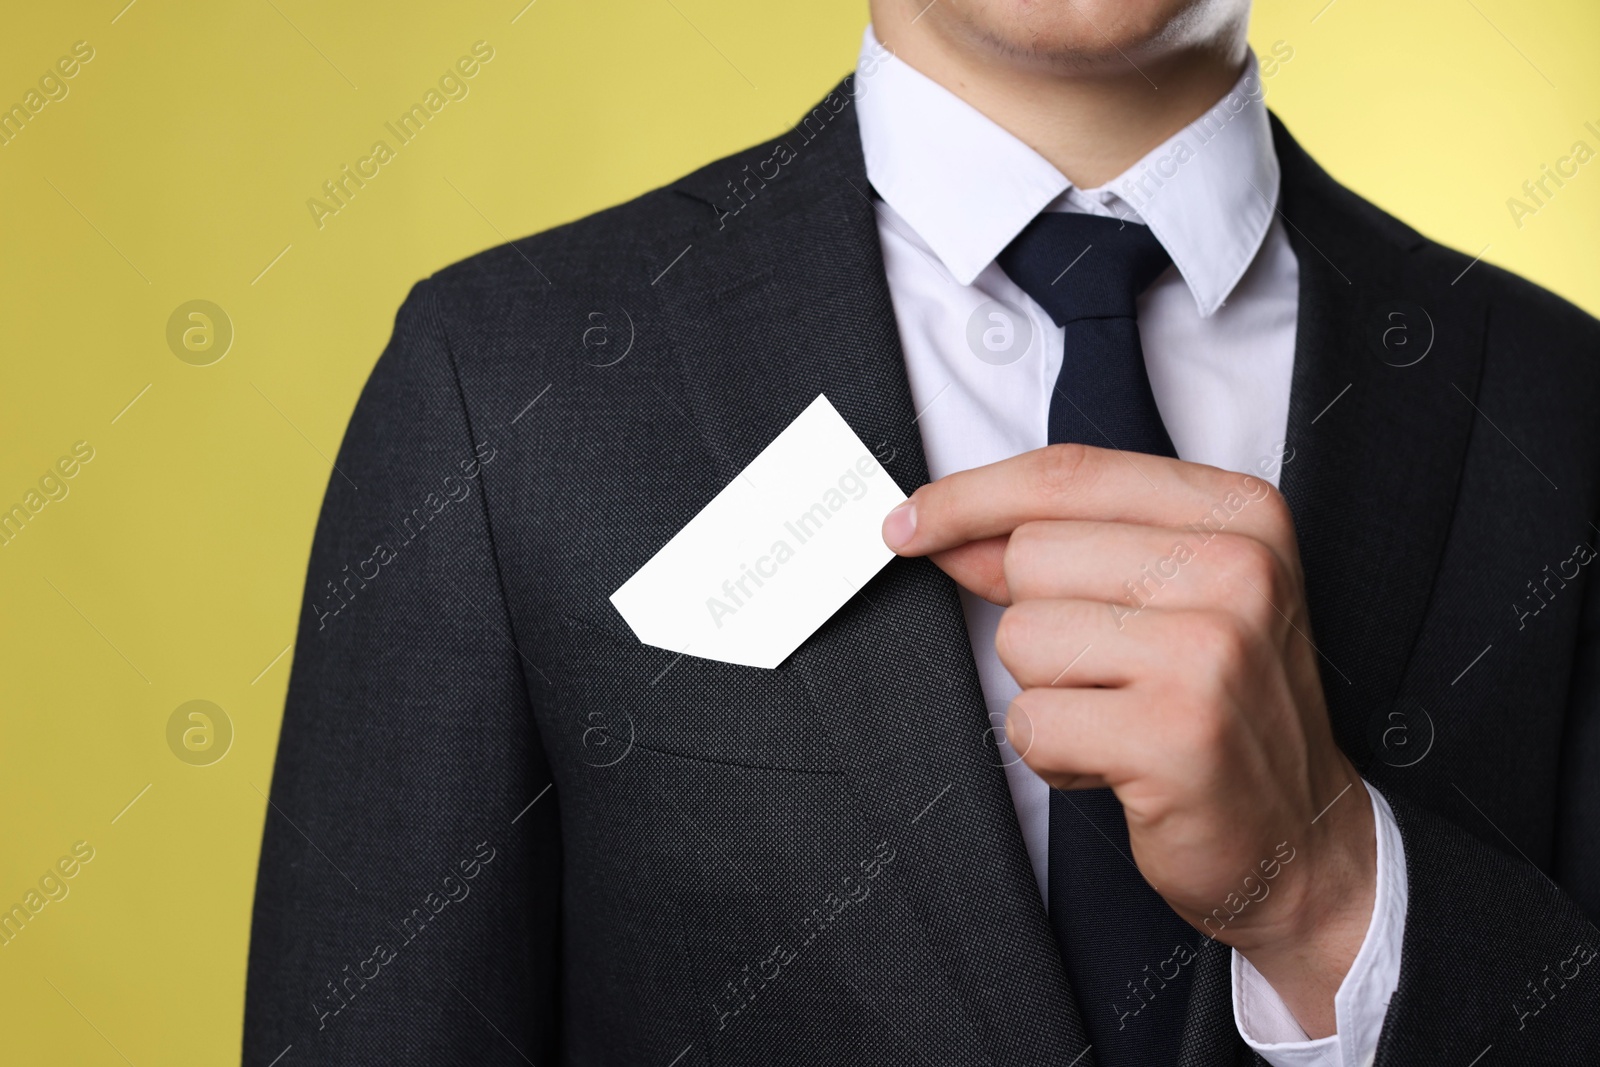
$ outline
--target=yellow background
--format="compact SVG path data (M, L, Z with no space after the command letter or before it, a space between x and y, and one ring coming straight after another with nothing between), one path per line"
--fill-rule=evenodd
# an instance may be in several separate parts
M866 13L861 0L779 4L713 0L482 0L333 7L304 0L102 2L11 5L0 40L0 104L18 100L75 41L88 40L96 55L0 154L0 506L18 502L55 460L86 439L96 455L1 553L0 907L18 900L79 839L97 854L0 954L0 1058L15 1064L235 1063L255 864L307 552L320 497L349 412L410 283L457 258L631 197L719 155L778 132L852 65ZM1268 82L1269 101L1335 176L1442 241L1525 274L1594 311L1600 309L1600 162L1592 162L1519 230L1505 204L1521 185L1600 125L1600 6L1589 0L1528 4L1507 0L1274 0L1257 6L1253 38L1260 53L1284 40L1294 55ZM304 204L480 39L496 52L454 102L319 231ZM164 336L171 311L193 298L222 305L237 331L226 358L202 368L175 359ZM220 704L235 726L231 751L210 767L182 763L166 744L168 716L192 698Z

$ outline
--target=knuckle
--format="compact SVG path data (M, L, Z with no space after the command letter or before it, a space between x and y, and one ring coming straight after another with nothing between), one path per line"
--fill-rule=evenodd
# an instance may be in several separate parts
M1029 520L1018 525L1012 532L1009 547L1021 551L1036 549L1043 546L1049 539L1053 523L1043 520Z
M1178 740L1192 752L1214 756L1235 741L1236 707L1234 694L1239 693L1255 644L1239 618L1227 611L1198 611L1185 613L1175 637L1187 651L1168 676L1168 702L1176 711L1169 720Z
M1198 613L1190 624L1188 640L1204 676L1215 686L1222 687L1242 672L1250 656L1252 642L1236 618L1225 612Z
M1219 539L1218 547L1221 564L1230 578L1247 583L1266 598L1275 599L1280 587L1280 567L1275 553L1265 544L1251 537L1225 535Z
M1287 499L1279 489L1270 483L1256 477L1246 475L1246 488L1249 495L1258 496L1263 506L1277 518L1287 521L1291 515Z
M1195 751L1212 752L1225 743L1231 724L1227 693L1231 691L1234 674L1244 654L1244 643L1236 628L1222 622L1201 624L1195 628L1198 662L1194 673L1200 684L1181 685L1182 694L1173 703L1182 710L1176 721L1184 743Z
M1018 755L1024 759L1033 754L1038 738L1038 733L1032 712L1020 697L1009 706L1005 720L1004 729L1007 741Z
M1236 475L1235 483L1231 487L1232 491L1240 497L1259 515L1265 516L1266 524L1276 533L1293 530L1293 519L1287 500L1281 492L1269 482L1253 474Z
M1015 662L1020 654L1028 647L1035 628L1028 616L1032 614L1025 604L1018 604L1005 609L997 626L995 640L996 650L1002 661L1009 664Z
M1020 525L1009 534L1003 556L1002 563L1005 580L1015 596L1025 596L1030 585L1029 576L1036 570L1038 562L1048 539L1048 524L1040 521L1030 521Z
M1047 688L1051 683L1052 673L1061 667L1056 662L1060 649L1078 624L1075 611L1067 610L1058 602L1031 600L1014 604L1003 612L996 630L995 648L1002 662L1018 681L1023 684L1036 681Z
M1034 464L1034 474L1038 489L1043 496L1052 497L1063 495L1081 487L1088 473L1090 452L1087 446L1074 443L1060 443L1047 446L1036 453L1037 458Z

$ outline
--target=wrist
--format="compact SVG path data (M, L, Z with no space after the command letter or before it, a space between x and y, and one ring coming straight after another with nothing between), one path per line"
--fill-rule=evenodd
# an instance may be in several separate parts
M1312 825L1297 860L1277 887L1279 908L1263 909L1254 923L1230 932L1225 940L1244 957L1276 991L1311 1038L1335 1033L1334 997L1364 943L1371 922L1376 896L1376 832L1371 799L1353 767L1349 768L1351 788Z

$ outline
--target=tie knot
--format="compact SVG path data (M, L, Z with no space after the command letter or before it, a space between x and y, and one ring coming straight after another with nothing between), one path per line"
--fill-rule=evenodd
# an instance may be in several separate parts
M1057 326L1087 318L1135 317L1137 298L1169 264L1171 258L1146 225L1080 213L1046 212L1034 219L996 259L1007 275L1050 315Z

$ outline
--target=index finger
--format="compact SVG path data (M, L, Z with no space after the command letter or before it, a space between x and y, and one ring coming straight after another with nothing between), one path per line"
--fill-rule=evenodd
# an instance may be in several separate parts
M1259 477L1164 457L1072 444L1056 444L942 478L922 486L884 519L883 534L886 544L899 555L916 556L944 551L969 542L1007 535L1023 523L1037 520L1072 519L1182 528L1199 526L1257 537L1274 545L1287 511L1271 485Z

